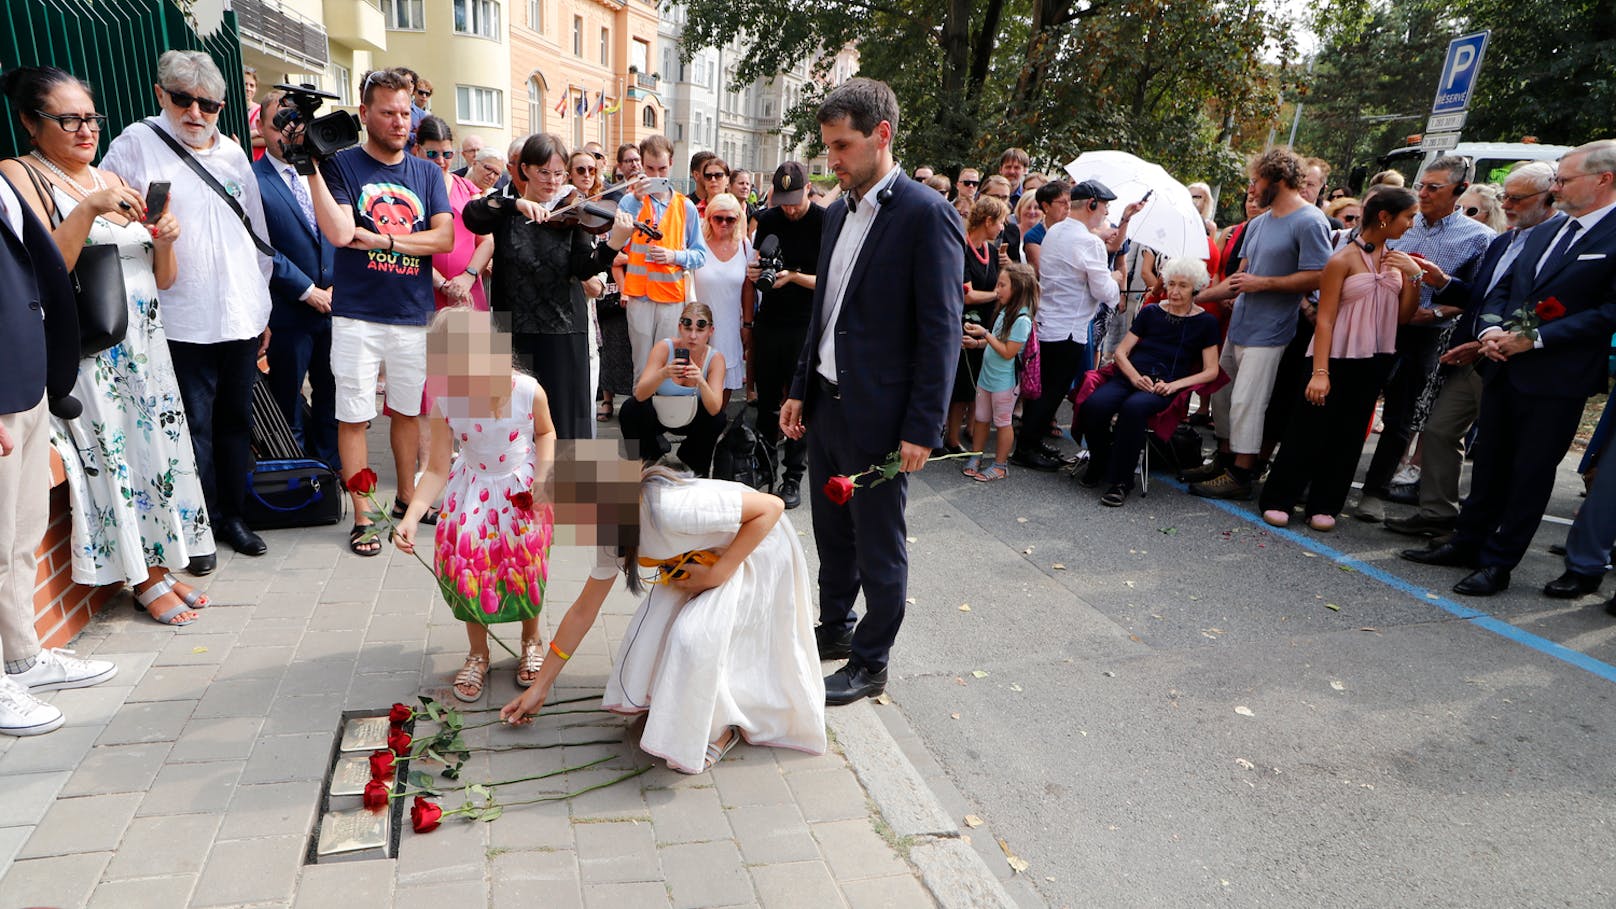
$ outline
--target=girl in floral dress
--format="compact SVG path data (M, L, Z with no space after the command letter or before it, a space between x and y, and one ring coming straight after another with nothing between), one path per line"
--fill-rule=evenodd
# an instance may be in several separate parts
M466 628L471 651L453 681L454 696L467 703L481 698L490 658L488 624L521 622L521 649L516 682L526 688L537 677L543 658L537 618L543 601L553 523L549 505L537 500L553 460L556 432L549 415L545 393L533 377L514 371L509 337L495 332L488 312L459 307L439 311L428 332L429 393L433 398L431 456L410 507L396 529L397 546L406 553L414 553L415 533L428 505L444 492L444 505L435 533L434 562L442 593Z

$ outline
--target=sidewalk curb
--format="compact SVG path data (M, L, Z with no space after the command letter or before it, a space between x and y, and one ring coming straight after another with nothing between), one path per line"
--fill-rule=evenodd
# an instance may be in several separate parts
M931 789L906 756L867 700L827 710L827 722L848 763L897 837L917 839L908 855L937 904L945 909L1016 909L1016 903L978 853L962 840L958 825L950 818Z

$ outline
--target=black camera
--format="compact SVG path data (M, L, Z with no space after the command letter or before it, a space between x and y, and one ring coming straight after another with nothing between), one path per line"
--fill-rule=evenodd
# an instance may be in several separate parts
M780 244L778 236L772 234L764 238L758 249L758 266L760 273L754 284L757 289L766 291L773 290L780 270L785 270L785 265L779 251Z
M318 159L329 157L342 150L357 145L359 141L360 123L358 117L348 111L335 111L316 118L315 113L326 99L335 100L340 96L317 89L311 84L292 85L283 83L274 87L285 92L271 122L283 135L282 147L284 160L293 165L297 172L304 175L313 175Z

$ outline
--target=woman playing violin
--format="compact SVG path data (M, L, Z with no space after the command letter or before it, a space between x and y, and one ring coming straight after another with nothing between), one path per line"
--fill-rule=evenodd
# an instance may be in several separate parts
M464 210L463 221L472 232L494 236L494 269L497 276L489 301L492 312L508 314L514 349L519 365L537 378L548 396L551 413L559 439L591 438L593 429L586 297L581 282L609 269L617 251L626 245L635 225L625 213L614 216L606 243L598 244L574 217L552 217L552 213L574 200L568 181L568 151L559 136L540 133L527 138L518 160L527 187L519 199L485 198L470 201Z

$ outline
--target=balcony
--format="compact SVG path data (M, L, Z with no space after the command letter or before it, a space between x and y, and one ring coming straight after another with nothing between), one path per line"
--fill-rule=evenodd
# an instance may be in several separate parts
M381 6L381 0L324 0L324 17L330 38L355 49L382 52L387 51L386 22Z
M235 0L234 4L242 43L288 63L288 70L299 71L324 72L329 58L328 35L323 25L274 0Z
M655 74L649 74L641 72L636 72L633 75L635 85L639 88L654 92L658 89L659 79Z

